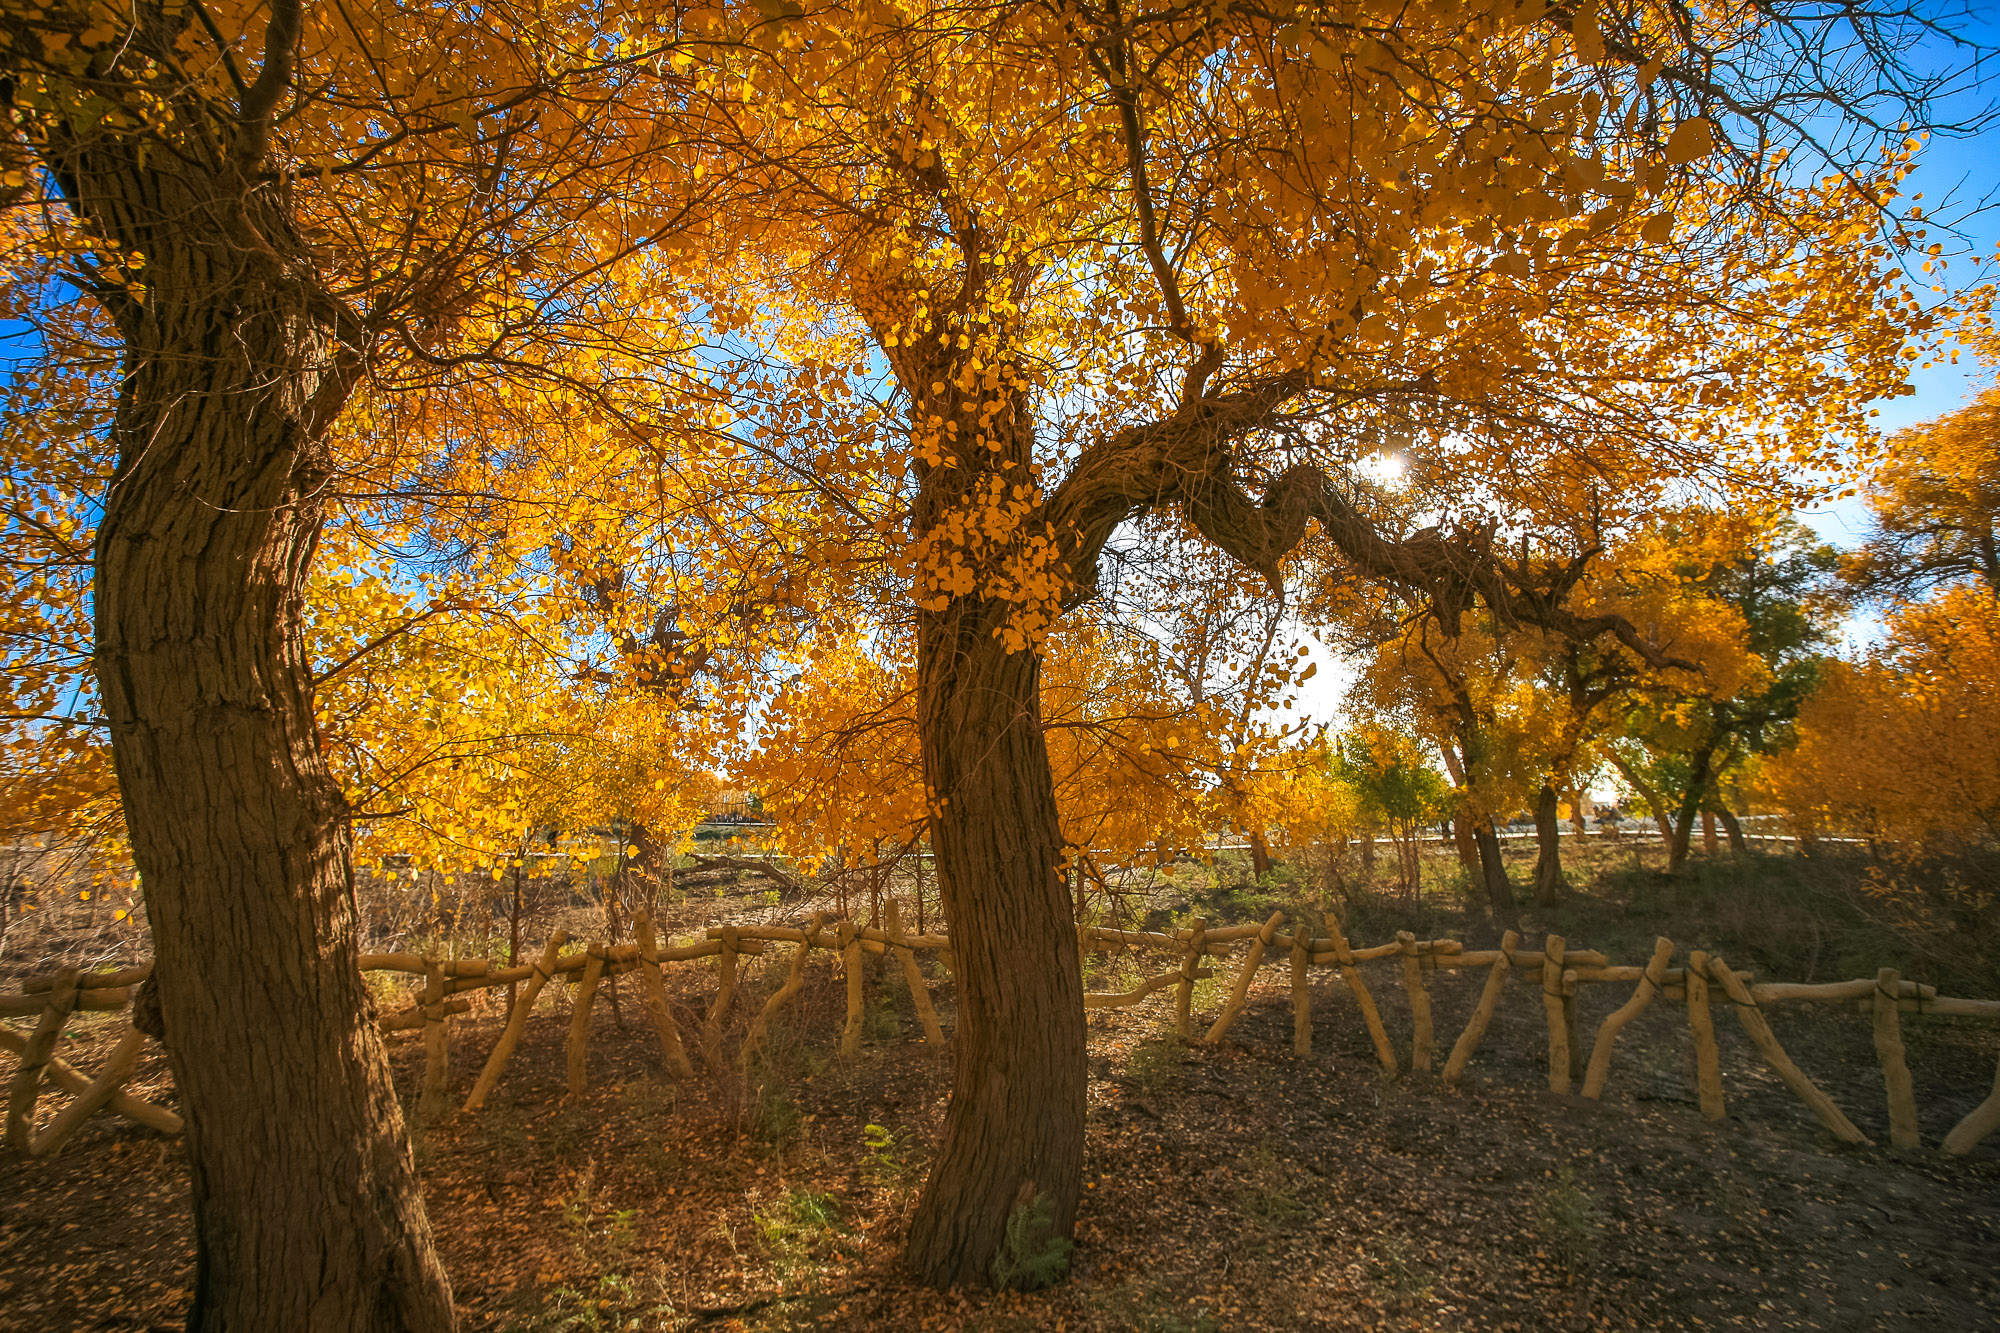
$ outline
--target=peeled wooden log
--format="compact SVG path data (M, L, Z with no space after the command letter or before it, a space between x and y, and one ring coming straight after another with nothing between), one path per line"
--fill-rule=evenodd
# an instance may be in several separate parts
M1082 932L1091 952L1103 952L1123 948L1151 947L1180 952L1185 951L1188 943L1185 931L1173 933L1119 930L1105 927L1090 927ZM1204 952L1212 956L1222 956L1230 951L1226 943L1207 941Z
M905 946L896 946L895 953L924 1033L925 1043L937 1047L943 1046L945 1039L929 994L928 987L912 948ZM898 904L892 896L886 905L886 918L890 935L898 939L903 938Z
M1290 978L1293 1015L1293 1050L1295 1055L1303 1056L1311 1054L1312 1030L1310 979L1311 949L1304 939L1296 939L1292 942L1290 956Z
M807 886L794 875L779 866L775 858L696 854L693 858L696 871L711 871L746 872L768 879L778 886L781 895L794 898L807 893Z
M124 1009L130 1002L133 991L129 988L77 990L75 1003L70 1008L70 1012L92 1011L97 1012L110 1012ZM0 995L0 1017L21 1017L43 1013L47 1007L47 992L34 994L12 995Z
M719 941L705 939L681 945L672 945L658 948L657 957L660 962L679 961L689 961L719 955L722 949ZM760 942L746 949L739 942L739 951L761 954L766 947Z
M182 1119L172 1111L122 1091L115 1091L106 1104L110 1111L143 1126L170 1134L182 1132ZM92 1080L60 1058L51 1055L45 1068L45 1077L72 1094L81 1095L89 1090ZM26 1049L29 1038L0 1024L0 1048L21 1055Z
M1719 1073L1719 1049L1716 1042L1710 1005L1707 972L1709 957L1704 951L1697 950L1690 953L1684 986L1695 1061L1697 1098L1702 1114L1710 1120L1722 1120L1726 1114L1726 1105Z
M1497 1005L1497 1001L1511 968L1511 957L1520 937L1517 931L1507 930L1504 935L1470 1020L1451 1051L1442 1074L1442 1079L1447 1085L1458 1082L1489 1026Z
M1891 1145L1900 1149L1917 1148L1921 1142L1910 1072L1907 1067L1904 1044L1901 1037L1896 1002L1900 995L1900 973L1892 967L1878 970L1873 1008L1873 1038L1883 1074L1889 1114Z
M883 945L896 949L913 950L926 949L933 950L950 948L949 936L936 934L906 934L892 926L887 931L873 927L864 926L859 928L858 933L866 943Z
M1387 944L1356 949L1349 945L1345 956L1356 964L1370 962L1398 956L1403 951L1400 942L1392 942ZM1319 965L1342 966L1342 954L1336 941L1328 947L1314 953L1314 962Z
M862 1044L865 1012L864 980L861 965L861 944L853 921L843 920L837 926L836 939L844 974L846 1007L845 1022L839 1050L843 1059L851 1059L859 1055Z
M523 964L483 974L450 979L445 988L448 995L511 985L532 978L537 965ZM717 955L722 949L718 941L702 940L689 944L656 949L656 963L686 961ZM619 975L640 970L645 964L637 944L606 950L606 975ZM554 961L548 969L552 974L564 975L582 972L587 960L587 952ZM765 946L760 942L745 948L745 952L761 952Z
M25 1154L29 1149L33 1115L45 1067L52 1058L65 1024L79 997L78 969L66 968L58 972L44 1000L41 1016L21 1051L19 1066L10 1084L4 1134L5 1147Z
M568 939L567 932L558 930L546 944L539 959L529 970L528 983L510 1013L504 1029L463 1106L462 1111L475 1112L481 1108L504 1070L524 1032L526 1023L535 1002L544 987L555 974L554 967L561 950Z
M1399 1067L1398 1058L1384 1026L1377 1006L1355 962L1353 953L1344 936L1336 936L1334 952L1341 975L1357 1003L1383 1069L1388 1076L1396 1075Z
M2000 1063L1996 1063L1994 1083L1990 1094L1954 1127L1943 1140L1942 1151L1947 1156L1962 1156L1971 1152L1984 1138L2000 1129Z
M146 1037L136 1029L128 1028L113 1049L99 1073L69 1105L63 1108L42 1133L34 1138L30 1150L31 1156L42 1157L53 1156L88 1119L113 1099L134 1071Z
M1195 982L1203 973L1199 966L1199 960L1208 953L1205 918L1195 918L1186 934L1186 947L1179 970L1180 981L1177 989L1175 1011L1176 1032L1182 1040L1190 1040L1192 1036L1192 1004Z
M401 1031L412 1031L421 1029L426 1025L425 1009L419 1005L378 1019L378 1031L385 1033ZM444 1015L453 1016L470 1012L471 1005L469 1001L460 998L445 1000L440 1009Z
M1426 1072L1430 1069L1434 1044L1431 1007L1427 990L1423 980L1417 942L1412 932L1398 932L1398 942L1402 948L1401 969L1413 1023L1412 1072Z
M1433 966L1450 966L1455 964L1449 961L1464 954L1463 944L1458 941L1447 939L1415 940L1415 950L1419 957L1430 961ZM1366 962L1400 956L1406 951L1400 937L1411 932L1399 932L1396 942L1351 951L1356 962ZM1333 940L1326 937L1317 937L1306 942L1315 965L1337 965L1338 959ZM1272 939L1272 948L1290 948L1294 942L1292 937L1280 933Z
M2000 1019L2000 1000L1982 1000L1940 996L1934 999L1902 998L1895 1003L1899 1012L1914 1012L1937 1016L1950 1016L1987 1019ZM1856 1006L1865 1012L1873 1009L1872 1001L1863 1000Z
M839 952L843 947L837 941L816 937L809 938L808 932L800 928L781 926L750 926L737 928L740 951L747 953L760 952L766 944L809 941L809 947L826 948ZM892 945L879 938L882 932L856 927L855 935L860 948L865 952L876 955L885 955ZM944 937L920 937L926 939L938 939ZM928 945L913 947L938 947Z
M1648 967L1619 965L1602 967L1567 967L1566 971L1575 980L1582 983L1636 983L1646 978ZM1685 979L1681 968L1666 968L1655 979L1662 994L1669 989L1684 986ZM1737 974L1747 983L1753 974L1746 970Z
M1260 925L1243 924L1236 926L1206 929L1204 933L1206 941L1211 944L1232 942L1254 938L1263 933L1264 927ZM1184 939L1186 934L1177 931Z
M1543 951L1542 982L1543 1003L1548 1025L1548 1080L1550 1092L1564 1095L1570 1090L1569 1018L1565 1003L1563 971L1566 941L1560 936L1550 935L1545 938Z
M666 1063L677 1078L692 1079L695 1072L682 1043L669 1006L662 973L656 933L650 915L643 910L637 914L634 923L641 960L640 972L642 993L659 1038Z
M703 1023L701 1041L705 1064L712 1072L722 1068L722 1035L725 1022L738 990L738 962L743 943L737 927L722 927L717 937L721 947L718 957L717 974L718 979L717 990Z
M1578 999L1579 983L1575 970L1565 969L1562 989L1569 1073L1569 1081L1573 1085L1581 1081L1583 1073L1583 1047L1580 1028Z
M437 962L446 977L483 976L491 970L488 960L478 959L431 960L418 955L403 953L362 955L358 962L358 971L397 971L425 977L432 962Z
M1780 1078L1800 1097L1828 1129L1844 1142L1863 1145L1871 1142L1785 1053L1744 983L1717 958L1712 958L1709 967L1710 977L1721 985L1733 1004L1739 1021Z
M1087 992L1084 997L1085 1009L1104 1009L1124 1007L1139 1003L1157 991L1176 985L1183 979L1179 969L1142 980L1140 984L1130 991L1117 993ZM1212 969L1198 969L1196 977L1206 977L1212 975Z
M1593 1045L1582 1090L1582 1096L1594 1100L1600 1098L1606 1081L1614 1043L1620 1031L1648 1007L1663 988L1668 961L1674 949L1672 941L1664 937L1657 937L1650 960L1641 971L1636 990L1627 1001L1604 1020Z
M441 964L433 961L429 966L425 988L419 1006L424 1018L425 1063L417 1111L419 1120L428 1122L444 1112L449 1072L449 1038L444 1007L444 972Z
M1210 1043L1216 1042L1236 1020L1247 1003L1248 991L1277 926L1285 918L1283 911L1274 911L1254 937L1226 1004L1204 1039Z
M115 970L78 975L76 985L83 991L123 989L140 985L151 975L152 965L148 963ZM29 994L46 994L53 988L60 972L30 979L23 984L23 991ZM78 1008L91 1007L79 1002Z
M1467 950L1455 954L1441 953L1435 958L1436 966L1467 968L1491 966L1501 955L1499 950ZM1597 951L1565 949L1562 960L1563 966L1576 969L1583 980L1595 979L1588 975L1591 969L1606 968L1610 966L1607 956ZM1535 950L1518 950L1511 956L1510 967L1524 973L1541 969L1548 962L1545 953ZM1383 951L1379 948L1367 952L1379 955Z
M770 997L754 1019L739 1054L740 1065L747 1075L751 1061L764 1040L776 1015L803 987L806 963L824 922L824 914L815 914L811 927L799 943L784 980L779 989Z
M1874 977L1842 982L1812 984L1790 983L1761 983L1750 986L1751 997L1761 1006L1783 1001L1822 1001L1867 1000L1871 1009L1881 981ZM1899 980L1895 998L1932 999L1938 994L1934 986Z
M587 1090L587 1047L590 1011L603 975L606 960L603 951L596 945L589 950L574 1000L566 1052L566 1088L570 1095L580 1095Z

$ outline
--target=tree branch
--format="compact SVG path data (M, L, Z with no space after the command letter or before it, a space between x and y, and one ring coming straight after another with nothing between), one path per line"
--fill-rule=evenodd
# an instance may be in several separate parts
M260 72L239 103L239 135L232 149L233 160L246 177L265 157L277 106L291 86L302 27L302 0L272 0L271 16L266 28L264 58Z

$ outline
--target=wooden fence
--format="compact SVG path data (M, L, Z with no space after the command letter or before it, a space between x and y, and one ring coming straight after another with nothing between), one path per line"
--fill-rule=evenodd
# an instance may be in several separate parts
M1446 1054L1438 1076L1456 1084L1478 1049L1511 976L1536 993L1546 1021L1548 1087L1601 1099L1620 1032L1655 1000L1684 1005L1693 1049L1695 1095L1705 1117L1723 1119L1726 1105L1715 1036L1715 1007L1726 1006L1777 1076L1839 1140L1857 1145L1872 1142L1784 1050L1764 1015L1771 1006L1806 1002L1850 1006L1870 1019L1894 1147L1920 1146L1915 1101L1899 1026L1904 1013L2000 1019L2000 1001L1952 998L1883 968L1873 977L1823 984L1763 983L1698 949L1674 966L1675 945L1662 937L1643 966L1620 965L1553 935L1532 951L1510 930L1496 949L1469 949L1453 939L1418 940L1408 931L1381 945L1354 948L1345 938L1283 932L1286 914L1276 911L1262 924L1210 928L1201 919L1173 933L1079 928L1084 951L1154 951L1179 961L1124 992L1086 993L1087 1009L1130 1007L1171 989L1175 1030L1195 1040L1194 986L1242 947L1225 1002L1200 1039L1218 1042L1242 1015L1260 966L1288 960L1294 1053L1310 1054L1313 1038L1311 978L1314 968L1332 968L1352 995L1385 1075L1405 1070L1364 971L1370 963L1394 969L1411 1011L1408 1071L1430 1071L1438 1054L1428 980L1438 969L1487 969L1471 1017ZM504 1073L542 990L559 976L575 983L566 1048L566 1083L571 1094L588 1087L588 1027L595 998L608 977L634 973L668 1071L692 1079L696 1068L668 1004L664 968L713 958L716 984L693 1040L710 1071L747 1070L779 1014L802 989L809 952L823 948L839 955L845 987L844 1057L861 1051L865 1007L863 954L893 955L928 1044L946 1042L918 953L937 952L949 966L949 936L905 933L892 901L882 929L817 914L803 925L722 926L689 943L661 947L650 920L638 918L633 944L590 944L565 954L570 939L560 931L531 963L499 968L482 959L441 959L411 954L366 955L361 969L407 974L422 981L412 1005L378 1019L384 1031L420 1030L425 1052L418 1115L430 1117L448 1110L451 1017L469 1011L468 991L518 987L504 1027L460 1109L477 1113ZM175 1113L122 1091L146 1039L128 1027L94 1078L55 1058L56 1045L73 1012L123 1009L149 971L141 967L89 975L67 970L31 981L17 994L0 996L0 1017L36 1017L26 1035L0 1023L0 1043L21 1060L8 1088L5 1143L33 1157L52 1154L99 1109L172 1134L181 1127ZM2000 1067L1992 1092L1942 1140L1945 1155L1963 1155L2000 1126ZM753 1008L739 981L739 959L786 946L791 950L781 984ZM1592 984L1631 985L1631 993L1599 1026L1586 1055L1578 1024L1577 992ZM45 1081L76 1095L38 1136L32 1133L34 1106ZM724 1050L729 1021L740 1006L749 1017L746 1033L732 1054Z

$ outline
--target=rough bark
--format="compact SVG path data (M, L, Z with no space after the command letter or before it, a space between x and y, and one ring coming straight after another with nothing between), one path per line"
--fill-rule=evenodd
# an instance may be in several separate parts
M1518 904L1505 868L1504 858L1497 834L1491 823L1483 821L1474 826L1473 835L1479 858L1486 891L1494 919L1504 929L1517 929L1519 922Z
M1748 852L1748 842L1738 818L1725 806L1718 804L1714 811L1715 816L1723 825L1732 853L1741 854Z
M1534 870L1535 902L1542 906L1552 906L1558 903L1567 885L1561 864L1559 807L1557 791L1545 781L1538 792L1535 815L1538 849L1538 859Z
M1479 857L1470 820L1462 813L1451 818L1450 827L1455 850L1461 867L1470 878L1478 876L1480 872ZM1476 887L1483 898L1483 880L1479 880Z
M1673 823L1669 845L1667 873L1678 873L1689 854L1692 833L1696 818L1707 796L1714 753L1713 749L1701 749L1693 755L1688 781Z
M951 935L957 1006L953 1089L933 1167L911 1217L904 1260L916 1279L939 1287L993 1282L1012 1213L1029 1208L1042 1222L1031 1229L1053 1250L1068 1245L1081 1190L1086 1101L1085 1018L1078 941L1064 869L1064 848L1040 707L1041 658L1032 646L1012 651L1002 635L1014 607L979 587L943 595L918 589L918 725L940 894ZM904 340L889 352L900 381L917 393L925 414L958 444L952 467L919 464L914 526L921 535L937 533L979 501L986 488L1028 477L1033 453L1033 414L1024 392L991 386L977 399L923 385L952 385L964 356L945 340ZM972 272L990 277L976 230L961 235Z
M954 1085L938 1154L911 1221L906 1258L914 1276L940 1286L988 1281L1012 1211L1026 1200L1045 1201L1055 1235L1070 1235L1081 1185L1085 1098L1084 1014L1077 942L1061 868L1062 843L1039 706L1040 661L1032 651L1009 652L993 634L987 606L964 598L941 612L920 615L920 712L923 754L933 805L930 826L953 943L958 1000Z
M1262 833L1252 831L1248 837L1249 849L1251 853L1253 874L1259 880L1272 872L1274 861L1267 839Z
M353 366L271 185L254 184L266 122L288 70L297 6L274 9L265 68L252 91L263 105L233 147L176 153L116 134L44 142L45 159L77 211L124 247L147 255L145 300L106 295L124 345L124 370L112 430L118 454L95 545L95 669L151 930L164 1036L186 1122L198 1259L187 1329L444 1330L454 1325L449 1289L434 1251L397 1100L357 963L346 805L320 753L300 608L330 479L324 432L348 391Z

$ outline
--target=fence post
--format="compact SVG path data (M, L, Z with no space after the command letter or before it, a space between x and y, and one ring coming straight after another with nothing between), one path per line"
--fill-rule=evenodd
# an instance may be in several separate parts
M79 994L79 972L75 967L67 967L58 972L34 1029L21 1052L21 1062L9 1089L4 1138L6 1148L26 1154L30 1149L34 1110L44 1069L52 1057Z
M1570 1066L1567 1010L1564 1002L1563 985L1565 942L1562 936L1547 935L1543 945L1544 960L1541 977L1544 1009L1548 1025L1548 1083L1551 1093L1566 1094L1570 1087Z

